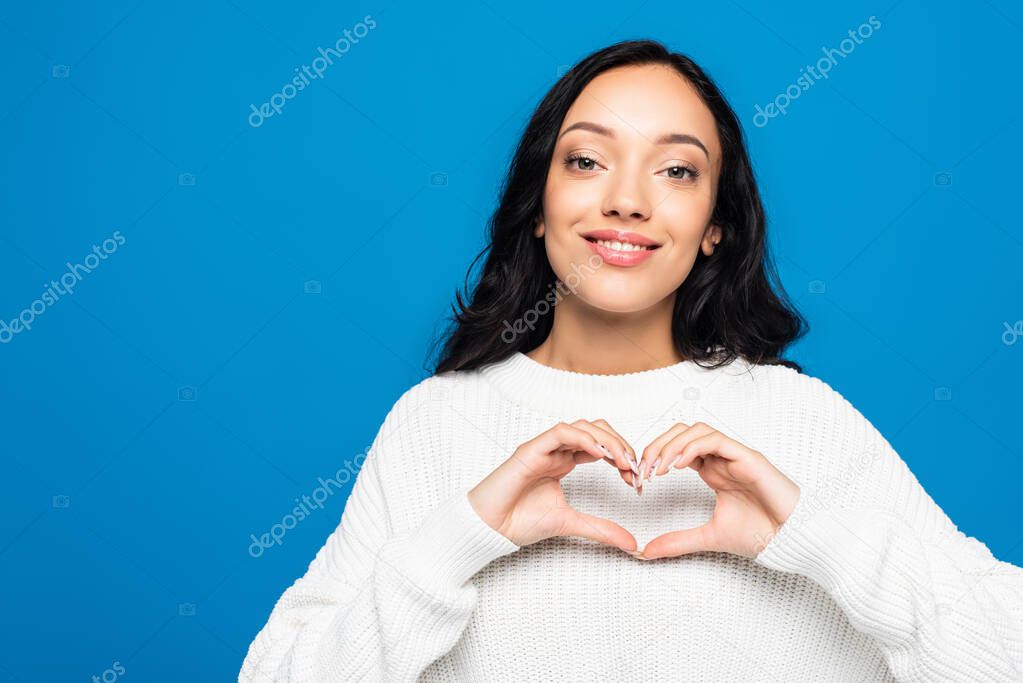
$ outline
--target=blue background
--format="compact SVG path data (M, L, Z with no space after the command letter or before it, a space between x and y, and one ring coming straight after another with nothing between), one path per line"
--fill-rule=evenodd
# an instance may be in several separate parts
M595 49L621 39L652 37L693 56L719 83L744 122L770 220L769 233L785 286L813 329L789 354L844 395L885 435L960 529L983 540L999 558L1023 565L1019 485L1023 464L1019 425L1023 343L1008 333L1023 317L1023 229L1018 212L1023 99L1019 87L1023 8L1006 0L973 4L916 2L780 5L776 3L588 3L585 11L493 1L449 7L400 1L348 3L132 2L25 4L0 8L0 286L0 318L10 320L117 229L126 243L0 350L2 441L0 445L0 609L6 622L0 676L15 681L90 680L119 662L129 680L232 680L277 597L301 574L339 520L351 483L256 559L247 552L252 540L288 514L297 499L365 451L393 401L427 374L429 344L443 327L452 295L479 249L507 162L531 110L564 69ZM882 26L766 127L753 126L752 115L873 14ZM247 115L368 14L376 27L257 129Z

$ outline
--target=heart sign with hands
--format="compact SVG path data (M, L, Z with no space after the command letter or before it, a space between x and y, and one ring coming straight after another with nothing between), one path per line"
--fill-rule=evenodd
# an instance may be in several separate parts
M800 497L800 487L770 463L765 456L701 422L690 425L678 422L646 447L641 458L605 420L579 420L570 424L560 423L519 446L511 456L471 490L468 495L472 507L487 524L521 547L555 536L579 536L617 547L643 560L678 556L701 551L719 551L755 558L764 538L771 538L786 521ZM673 469L692 468L716 494L716 505L710 521L696 528L670 531L651 540L640 553L634 536L615 522L577 511L567 503L560 481L578 465L602 460L613 464L624 482L642 492L642 482Z
M643 560L677 556L700 551L720 551L751 558L756 557L763 538L771 538L788 519L800 496L800 487L780 471L761 453L748 447L700 421L692 425L677 423L647 446L641 459L640 479L666 474L670 469L692 468L716 494L716 503L711 519L702 526L665 533L648 542L640 555Z
M570 424L560 423L519 446L508 458L468 493L469 500L478 515L490 526L519 546L529 545L553 536L579 536L617 547L631 553L636 552L637 542L633 535L615 522L577 511L567 503L560 481L578 465L604 460L614 463L627 483L632 485L639 470L635 457L622 438L603 420L593 421L579 420Z

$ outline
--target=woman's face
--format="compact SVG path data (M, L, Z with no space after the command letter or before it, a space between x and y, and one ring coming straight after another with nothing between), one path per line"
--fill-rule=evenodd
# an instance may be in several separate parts
M597 309L622 313L644 310L670 296L688 276L700 248L709 256L722 233L709 223L714 206L721 154L714 117L685 79L669 66L653 65L619 67L600 74L586 86L565 116L551 161L543 199L543 217L536 226L535 236L544 236L547 254L555 274L582 300ZM597 244L596 237L660 246L638 251Z

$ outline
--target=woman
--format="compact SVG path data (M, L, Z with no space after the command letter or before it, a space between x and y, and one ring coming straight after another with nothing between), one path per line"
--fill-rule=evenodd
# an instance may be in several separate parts
M719 91L698 66L654 41L616 43L584 59L555 84L536 110L520 142L491 227L489 255L468 304L461 298L436 374L408 390L392 408L378 432L337 528L301 579L286 591L249 649L239 680L714 680L1023 680L1023 570L995 559L982 543L959 532L877 430L837 392L780 355L806 328L803 320L784 300L766 255L765 218L738 121Z

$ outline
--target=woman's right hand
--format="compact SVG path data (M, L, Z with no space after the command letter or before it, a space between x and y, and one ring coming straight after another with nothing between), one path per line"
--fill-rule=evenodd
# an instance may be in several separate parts
M638 542L627 530L612 521L577 511L567 504L560 482L576 465L610 459L618 469L620 475L631 487L636 467L635 454L622 438L603 420L579 420L570 424L560 423L519 446L507 460L499 466L468 493L469 500L478 515L490 526L519 546L529 545L553 536L579 536L617 547L629 552L636 552Z

